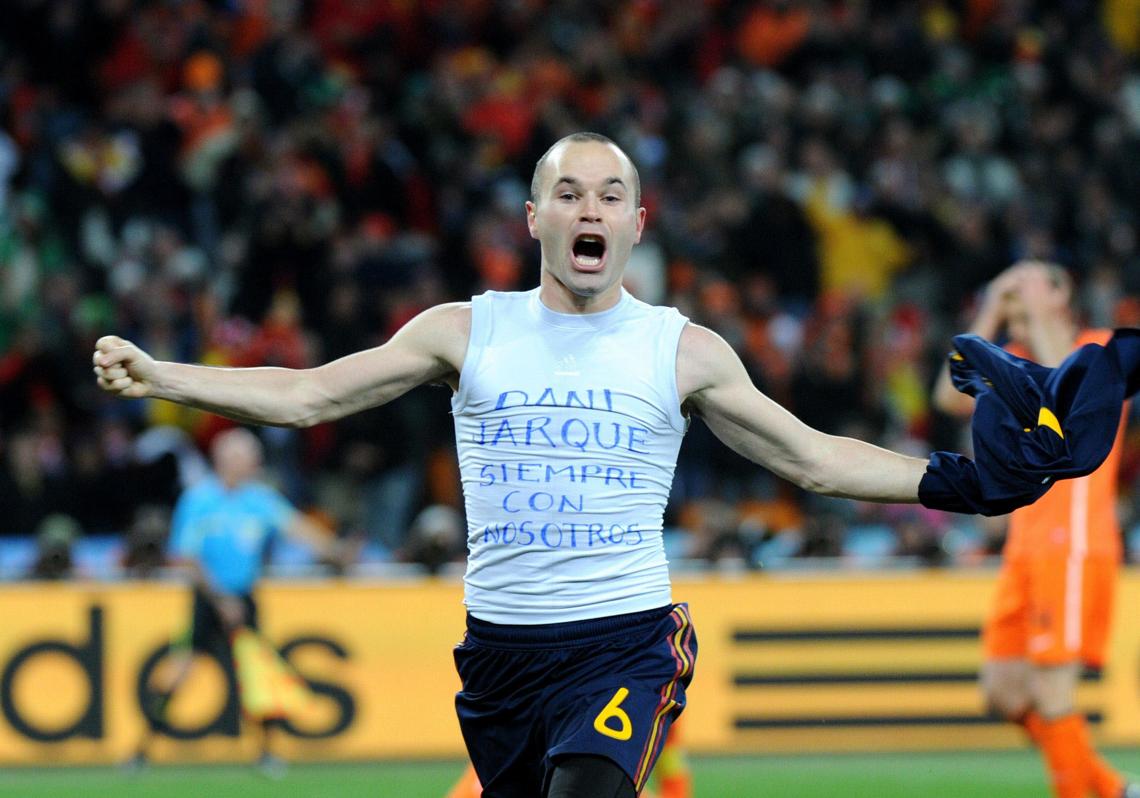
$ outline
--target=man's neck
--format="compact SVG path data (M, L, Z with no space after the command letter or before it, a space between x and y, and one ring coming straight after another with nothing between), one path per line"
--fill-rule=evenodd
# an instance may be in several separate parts
M558 313L573 314L588 314L606 311L617 305L621 298L622 289L620 283L609 287L599 294L584 296L575 293L544 270L540 286L539 297L545 307Z

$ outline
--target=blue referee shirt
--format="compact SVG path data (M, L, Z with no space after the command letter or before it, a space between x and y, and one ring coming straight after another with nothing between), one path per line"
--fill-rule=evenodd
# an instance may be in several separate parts
M211 587L218 592L234 595L250 593L258 579L266 546L271 539L285 530L297 511L282 495L267 485L250 481L229 491L214 475L201 480L183 493L175 508L172 521L171 552L175 557L198 560Z

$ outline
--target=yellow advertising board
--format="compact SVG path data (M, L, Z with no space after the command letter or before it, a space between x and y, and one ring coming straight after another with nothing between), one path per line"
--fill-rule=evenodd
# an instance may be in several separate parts
M687 742L697 752L980 748L1022 744L1017 732L984 716L975 684L979 656L978 631L994 581L991 572L910 572L714 577L678 580L674 593L690 605L701 649L685 717ZM275 749L294 759L352 759L462 756L462 744L452 706L457 684L450 653L463 634L461 585L437 580L384 583L350 581L266 583L259 596L263 631L312 685L317 697L315 711L275 732ZM169 646L188 620L189 595L178 585L157 583L18 585L0 586L0 765L112 762L131 753L145 729L142 710ZM255 756L255 735L244 733L222 669L206 659L169 708L171 732L153 748L158 759L237 760ZM1126 609L1140 605L1140 574L1124 574L1109 660L1102 674L1085 678L1079 700L1102 741L1111 744L1140 744L1140 622Z
M304 727L276 732L276 749L292 758L339 759L458 756L462 747L452 702L458 683L451 661L451 649L462 636L464 615L458 583L413 582L379 585L345 582L265 584L258 601L263 630L314 687L318 706ZM185 589L172 585L134 583L118 585L21 585L0 587L0 699L0 764L116 761L131 754L145 728L140 693L161 665L161 654L188 622L190 601ZM169 710L169 724L183 739L159 739L155 758L200 760L252 758L256 753L255 735L226 736L238 723L237 705L227 705L223 671L207 658L175 698Z
M993 589L994 573L986 571L910 571L906 572L781 575L726 580L679 581L673 591L690 602L701 650L686 717L686 737L697 750L732 752L828 750L901 750L1005 747L1025 744L1017 729L985 715L976 684L980 655L979 631ZM1140 582L1134 572L1123 576L1108 663L1101 674L1085 674L1078 700L1101 740L1110 744L1140 743L1140 623L1123 608L1139 606Z

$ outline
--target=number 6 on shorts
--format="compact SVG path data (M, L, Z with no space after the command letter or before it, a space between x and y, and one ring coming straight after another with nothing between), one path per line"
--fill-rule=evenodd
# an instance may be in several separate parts
M628 741L632 735L632 725L628 714L619 707L629 694L629 690L622 686L616 692L612 698L594 719L594 730L603 735L621 741ZM619 728L613 728L606 723L612 719L616 720Z

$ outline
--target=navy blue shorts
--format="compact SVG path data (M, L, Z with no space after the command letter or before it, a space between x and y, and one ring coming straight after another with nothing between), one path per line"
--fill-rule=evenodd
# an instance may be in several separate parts
M213 602L201 590L195 589L193 596L192 619L189 635L190 646L193 650L217 656L220 662L227 663L231 657L230 635ZM244 610L245 624L254 629L258 629L258 617L257 606L252 596L247 593L236 597L241 601Z
M465 639L453 652L463 688L456 698L457 713L469 755L482 784L484 798L535 798L544 794L558 759L572 755L597 755L617 763L628 775L639 793L645 785L672 723L685 706L685 690L691 680L698 646L686 604L681 604L648 611L578 622L543 625L504 625L485 622L468 615Z

